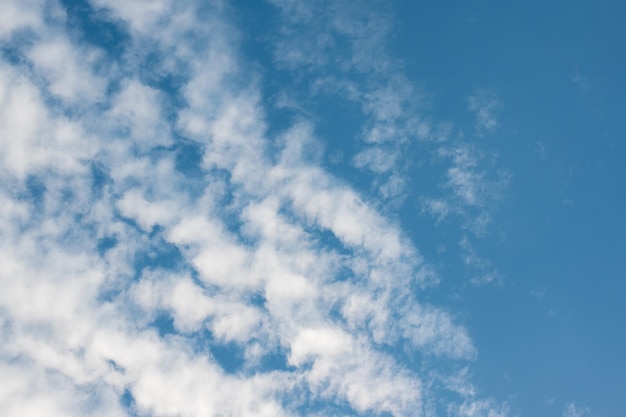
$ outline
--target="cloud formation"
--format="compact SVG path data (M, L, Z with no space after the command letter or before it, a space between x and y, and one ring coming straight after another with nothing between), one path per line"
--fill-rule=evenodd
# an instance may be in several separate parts
M261 91L237 46L238 30L229 23L229 9L220 3L96 0L84 6L94 18L105 19L118 43L111 50L89 41L71 26L71 10L58 2L9 2L0 34L4 53L0 62L0 155L0 278L3 290L0 295L0 373L0 410L6 417L51 414L73 416L298 416L317 410L320 415L334 415L338 407L353 415L435 416L441 409L458 416L505 416L505 407L470 390L469 377L459 377L453 389L428 373L427 363L465 364L477 354L466 329L450 311L419 300L424 282L436 281L432 268L401 229L347 183L311 160L304 150L317 141L310 121L295 123L275 142L270 141ZM413 134L428 135L427 126L403 116L404 97L394 83L354 93L373 122L364 132L366 146L354 164L393 173L393 152L379 152L375 145ZM446 183L457 202L479 207L486 191L475 186L479 176L468 149L455 147ZM361 52L379 40L362 36L369 28L341 18L332 22L334 30L354 38L355 48L347 63L358 71L380 74L390 70L391 62L375 62ZM324 55L296 55L286 45L280 54L286 62L324 63ZM312 19L303 2L281 2L292 20ZM441 389L456 393L454 399L439 405L435 399ZM323 35L311 49L325 48Z
M440 222L448 218L458 219L463 229L471 232L478 237L486 233L491 222L493 213L497 208L497 203L501 199L510 179L506 171L494 172L487 169L489 158L477 147L465 142L459 142L451 146L443 146L439 148L438 157L449 162L441 187L444 191L439 197L422 197L421 201L423 210L432 215Z

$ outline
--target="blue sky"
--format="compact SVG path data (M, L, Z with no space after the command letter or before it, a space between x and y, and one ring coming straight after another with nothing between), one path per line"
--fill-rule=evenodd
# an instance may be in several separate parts
M8 0L0 17L0 412L5 416L228 416L619 417L625 408L626 342L624 190L626 63L624 52L626 6L616 1L577 2L413 1L332 1Z

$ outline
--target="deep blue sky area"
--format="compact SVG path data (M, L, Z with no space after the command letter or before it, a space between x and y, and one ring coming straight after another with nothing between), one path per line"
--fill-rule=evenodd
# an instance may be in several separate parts
M398 29L390 48L404 59L407 72L433 93L435 113L454 119L465 110L461 97L477 86L493 89L503 103L499 130L491 137L477 139L481 145L498 153L500 163L510 171L512 179L506 200L496 215L501 233L488 237L485 246L505 278L501 288L472 290L466 296L469 325L481 351L477 372L486 383L503 393L515 394L523 415L553 415L545 400L578 397L599 415L617 415L626 408L624 397L626 366L621 354L626 348L625 314L623 296L626 290L625 239L626 199L623 182L626 177L624 108L626 61L624 52L626 7L621 2L515 2L472 1L468 2L401 2L397 3Z
M0 27L0 415L242 417L246 416L539 417L622 417L626 411L626 185L626 3L619 1L371 0L157 1L91 0L7 1Z

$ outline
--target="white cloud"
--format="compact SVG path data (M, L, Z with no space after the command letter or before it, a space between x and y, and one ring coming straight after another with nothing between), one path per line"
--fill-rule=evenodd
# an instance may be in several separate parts
M124 131L128 131L128 135L138 146L142 150L158 146L167 146L172 143L172 139L168 124L164 122L165 116L160 108L161 96L160 92L142 84L137 80L130 80L125 82L113 100L111 108L107 115L114 123L118 135Z
M22 72L18 64L3 61L0 67L0 101L7 111L0 114L1 167L0 207L0 315L1 325L0 371L13 377L0 383L0 412L4 415L39 415L43 413L115 417L128 414L119 399L127 391L139 412L156 416L298 416L303 397L347 405L357 412L390 413L394 416L420 415L428 387L423 376L394 358L393 349L429 354L440 360L470 360L477 354L466 329L446 310L420 303L413 289L437 280L435 274L402 230L347 184L332 175L304 153L316 140L308 123L297 124L284 134L278 154L271 154L260 91L239 61L236 40L218 4L210 11L216 25L207 24L193 2L127 2L102 0L94 3L129 30L130 40L114 72L100 71L101 52L58 33L60 26L46 27L42 15L31 15L11 2L11 10L18 18L13 30L29 25L44 40L22 50L33 71ZM392 126L381 141L391 141L393 130L428 135L428 128L403 119L404 97L395 102L396 86L365 94L364 108L376 118L372 130ZM171 119L165 118L162 99L169 93L150 84L138 69L147 48L165 58L150 68L157 74L185 69L179 92L184 104ZM182 135L203 154L197 186L192 192L188 178L178 170L175 142ZM215 344L231 344L244 352L242 368L230 373L202 342L206 332ZM450 178L452 188L468 205L479 205L480 189ZM175 332L163 337L153 324L162 314L172 318ZM336 30L354 37L372 26L356 27L334 20ZM266 369L263 358L279 355L289 366ZM392 171L383 151L369 159L383 171ZM356 53L350 60L358 70L375 64ZM486 407L461 404L456 407L463 416ZM385 106L367 108L373 100L384 100Z
M32 364L18 361L12 363L0 362L0 373L5 381L10 381L10 384L0 384L0 406L3 416L12 417L36 417L44 415L82 416L87 414L97 417L123 417L125 413L116 401L117 397L116 393L104 384L100 384L80 386L75 385L63 375L55 372L48 372Z
M47 108L37 87L26 77L10 66L3 65L0 69L0 102L4 110L0 116L0 157L2 161L2 170L21 179L30 173L52 168L70 173L84 170L79 160L93 156L95 149L94 145L84 140L84 133L80 125L62 116Z
M336 356L351 351L351 342L349 335L338 329L326 328L314 328L301 330L291 344L290 351L289 362L297 366L302 365L309 356Z
M55 38L36 43L28 53L28 58L34 63L36 70L47 80L49 90L52 94L74 103L81 102L97 102L103 99L107 81L93 72L93 66L100 59L98 51L84 47L78 48L66 38L60 36Z
M43 2L36 0L27 0L18 2L5 2L3 5L3 12L0 16L0 39L6 39L11 37L14 33L28 28L38 30L44 25L42 12Z

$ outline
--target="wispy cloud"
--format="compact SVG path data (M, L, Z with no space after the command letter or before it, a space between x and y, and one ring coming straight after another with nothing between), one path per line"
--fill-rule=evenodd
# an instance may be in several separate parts
M389 413L395 416L426 415L425 406L436 394L424 373L393 352L410 352L448 363L466 363L477 356L466 327L448 310L419 301L419 290L438 277L397 223L386 217L347 183L328 172L305 152L317 143L311 120L295 123L276 141L268 140L265 109L256 75L241 60L236 29L231 26L221 3L201 6L193 2L94 0L87 12L99 13L128 38L112 62L106 60L107 51L72 34L59 4L52 19L50 10L9 1L11 24L0 25L3 42L10 43L18 60L2 59L0 66L0 132L0 281L0 372L11 377L0 382L0 411L8 416L49 414L110 417L136 414L195 416L274 416L307 415L307 407L338 404L354 413ZM405 117L403 108L413 100L399 93L403 84L368 85L356 94L372 121L363 131L369 147L354 162L390 175L389 189L395 187L395 147L384 153L376 147L400 137L430 135L420 118ZM484 207L488 194L470 150L460 146L443 155L453 162L445 181L454 196L447 203L453 207ZM334 31L354 38L354 52L346 62L356 71L380 74L394 68L391 61L377 62L361 52L381 41L370 33L373 16L361 21L341 20L352 8L330 19ZM459 380L454 387L459 396L444 405L459 416L505 415L502 405L480 398ZM305 2L280 2L292 20L313 19ZM229 348L234 364L227 365L215 351ZM15 41L18 31L28 31L32 36L27 43ZM198 158L186 160L182 148L189 147ZM194 165L193 178L181 165ZM323 55L305 65L321 65Z
M423 92L408 80L402 70L402 64L387 53L386 46L393 29L391 14L383 2L369 2L363 8L346 1L313 3L300 1L272 1L282 15L281 24L274 42L274 56L278 65L305 70L304 76L294 81L305 86L302 90L317 95L341 97L359 108L366 121L352 133L364 145L349 158L357 168L369 171L375 175L373 186L380 196L390 200L400 198L405 194L407 159L391 161L399 155L405 155L417 142L443 136L443 129L432 123L422 110L425 100ZM301 102L309 98L298 97Z
M562 413L563 417L592 417L591 410L587 407L582 407L577 405L573 402L566 404L564 408Z
M498 114L502 106L496 95L493 91L486 89L478 89L469 96L467 100L468 104L468 108L475 116L475 128L477 136L483 136L494 132L498 126Z
M433 215L440 221L450 217L459 219L463 228L478 236L485 234L492 219L492 214L497 208L497 203L503 196L509 181L509 174L505 171L498 171L494 172L486 169L489 165L489 158L474 146L464 142L460 142L452 146L439 148L439 157L450 162L441 186L443 193L437 197L422 197L421 202L424 211Z
M469 282L474 285L481 285L500 282L502 278L490 260L479 255L467 236L463 236L459 244L462 252L462 259L465 266L469 271L470 275Z

